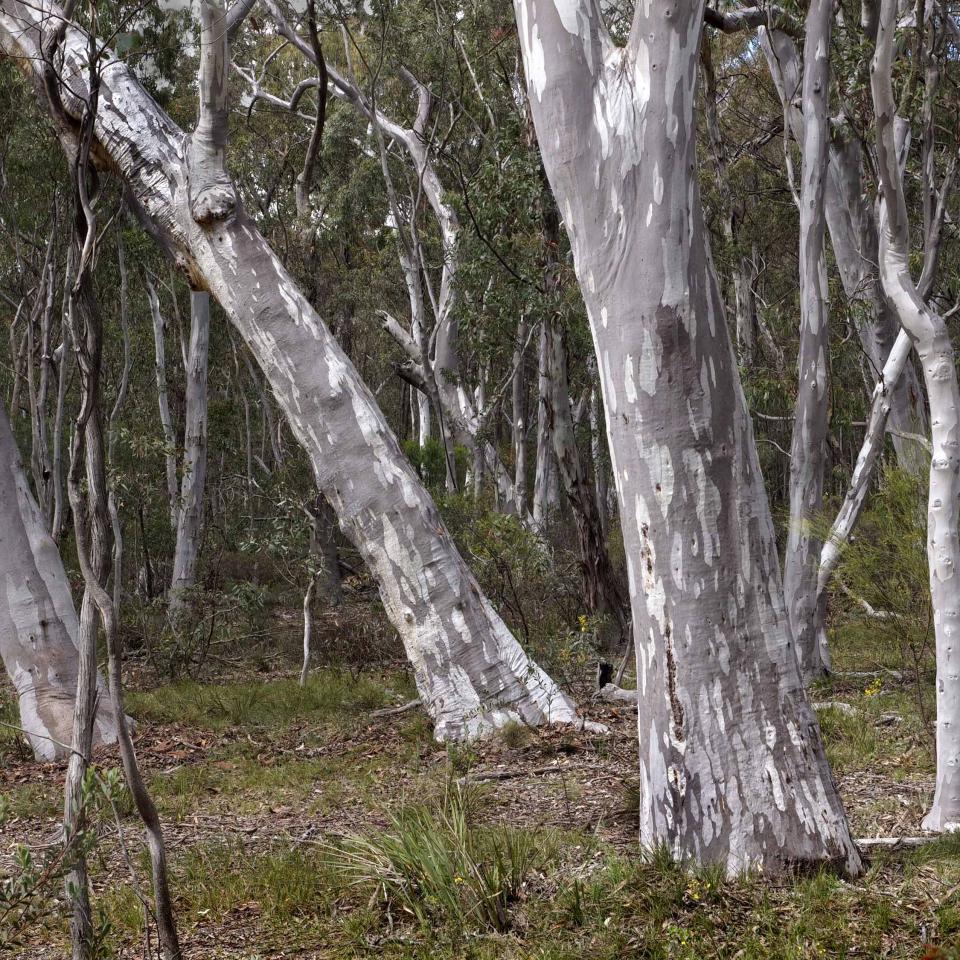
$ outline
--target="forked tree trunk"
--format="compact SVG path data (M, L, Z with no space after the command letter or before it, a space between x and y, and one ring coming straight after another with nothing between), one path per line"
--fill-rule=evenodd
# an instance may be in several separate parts
M37 759L59 759L69 755L72 737L79 659L77 644L78 620L68 580L57 548L50 536L30 489L6 414L0 408L0 655L19 696L20 722ZM116 730L108 704L97 702L93 730L93 746L116 741ZM98 678L97 689L105 693L103 682Z
M895 137L896 109L892 86L897 0L882 0L876 49L871 68L871 85L876 118L877 164L881 188L880 245L880 273L884 291L919 354L928 394L932 432L927 541L937 660L937 775L933 804L922 824L930 831L960 830L960 650L955 640L960 624L960 528L957 523L960 500L960 393L953 345L944 319L927 307L911 276L909 260L909 224Z
M863 176L862 148L859 139L851 133L845 138L841 133L832 137L826 212L832 245L845 293L852 303L859 304L867 317L856 325L862 346L875 375L883 369L892 353L900 328L899 322L884 295L878 271L879 252L876 217ZM907 358L900 374L890 390L890 410L887 427L899 467L918 477L928 470L928 457L922 445L912 438L929 434L929 426L924 397L912 359Z
M516 720L530 723L579 721L572 701L527 656L486 598L453 543L434 504L405 457L369 389L239 203L228 204L221 179L190 167L195 146L153 101L122 62L112 57L102 77L102 103L95 125L96 147L126 184L145 224L199 286L209 289L252 350L293 430L310 457L319 488L335 509L344 534L353 542L378 581L386 610L404 643L425 708L433 717L438 738L467 738ZM40 75L39 44L43 22L64 16L55 3L5 0L0 5L0 45L24 71ZM87 38L81 30L68 23L63 41L64 73L73 79L60 89L67 114L78 116L87 68Z
M817 600L820 611L821 628L825 620L826 590L864 507L871 482L884 447L884 432L890 413L894 386L899 380L912 352L912 342L906 332L901 329L875 387L864 437L844 500L822 549L818 571Z
M594 0L515 0L532 110L544 160L569 236L596 346L630 579L638 671L640 759L640 840L649 849L663 844L676 859L718 863L731 875L754 865L773 875L798 865L834 862L855 874L861 865L823 751L817 721L804 695L784 606L774 534L748 415L711 260L696 174L695 87L703 2L638 4L626 48L614 47Z

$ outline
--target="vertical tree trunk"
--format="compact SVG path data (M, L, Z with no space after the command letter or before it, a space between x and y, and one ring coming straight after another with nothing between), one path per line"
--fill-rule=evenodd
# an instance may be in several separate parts
M164 457L165 461L168 505L171 529L176 533L178 528L180 511L179 488L177 477L177 441L169 406L165 353L165 325L160 309L159 298L151 281L147 279L146 284L153 324L155 355L155 370L158 404L165 444Z
M55 286L52 259L53 237L51 237L39 291L37 295L37 318L39 330L39 345L33 333L34 317L28 317L28 384L30 396L31 430L32 444L30 462L36 495L48 529L52 529L53 513L53 480L47 429L48 400L52 362L51 347ZM39 346L39 377L35 387L34 362L35 346Z
M557 472L547 409L551 389L546 332L545 325L541 324L538 353L538 395L536 457L534 491L532 511L535 527L542 531L545 527L551 512L556 506L559 496Z
M757 323L753 283L755 269L751 260L739 251L739 226L744 214L744 203L740 196L730 189L727 153L720 126L717 105L716 79L712 59L711 43L705 39L702 45L702 61L704 81L704 110L707 130L724 207L722 211L723 232L733 264L732 290L738 354L744 368L752 365L755 347Z
M710 255L696 175L694 107L703 3L638 4L626 48L616 49L592 0L515 0L532 110L546 168L567 228L597 350L630 579L637 658L640 750L640 839L646 848L664 844L675 858L718 863L732 875L754 865L771 874L803 864L835 862L856 873L861 865L822 749L817 722L804 694L784 606L774 534L748 416Z
M591 445L591 455L594 473L594 485L597 507L597 511L600 521L602 533L606 538L608 523L608 514L609 492L606 467L603 454L604 440L600 423L600 407L596 387L590 387L589 414ZM590 358L590 366L592 377L596 377L596 365L595 358Z
M524 314L519 321L516 337L516 343L513 355L513 371L511 387L512 439L514 458L514 491L519 514L523 516L528 513L527 496L527 400L526 349L529 326L529 319Z
M354 543L377 580L386 611L404 642L424 705L433 718L438 738L468 738L512 722L579 722L573 702L527 656L486 598L454 545L433 502L403 454L373 396L327 328L239 204L199 203L198 180L184 134L151 99L120 60L113 59L100 80L111 107L98 112L94 133L98 148L113 161L115 173L125 181L145 226L197 282L210 290L253 351L294 433L310 457L319 488L336 511L344 534ZM28 4L17 0L1 0L0 5L0 46L27 70L41 73L40 40L44 22L64 15L51 0ZM88 45L84 32L67 22L63 42L64 74L75 79L59 89L67 115L78 116L82 109Z
M313 602L318 589L327 606L338 606L342 601L342 588L339 567L339 556L335 536L336 516L322 495L318 495L312 507L307 511L311 521L310 538L310 580L303 601L303 659L299 685L304 686L308 676L312 654L313 620Z
M72 246L68 248L61 313L61 344L58 349L59 361L57 396L52 445L53 497L53 510L50 530L54 541L60 543L66 523L67 505L64 489L63 432L66 410L66 399L73 352L67 319L69 290L72 283Z
M185 593L195 584L203 526L203 515L207 454L207 382L210 312L209 293L195 290L191 292L191 329L186 386L184 451L180 503L169 607L171 618L175 623L184 612Z
M879 257L876 218L864 184L861 141L850 130L834 129L829 146L829 166L825 189L825 211L831 243L845 293L852 304L858 304L867 317L856 327L865 354L876 375L884 368L897 336L899 324L884 295L877 268ZM892 389L888 430L901 467L915 474L926 471L926 456L922 446L905 437L911 434L925 436L928 431L924 400L913 365L908 361L900 380ZM796 106L801 80L800 58L794 40L781 30L760 31L761 45L785 111L785 120L797 141L803 143L804 114Z
M96 628L102 622L108 656L109 691L125 780L136 809L146 829L146 839L150 857L158 938L162 960L182 960L172 909L167 872L165 846L159 819L138 767L130 731L124 720L118 622L116 610L105 587L110 574L112 529L109 514L102 408L102 318L93 292L89 265L85 271L81 256L77 282L71 294L85 323L82 330L75 326L72 332L77 351L80 380L80 408L72 441L68 487L75 532L78 561L84 578L84 607L94 611L89 649L96 649ZM97 222L86 207L87 237L96 236ZM87 175L82 156L75 175L83 183ZM86 956L86 945L78 936L74 947ZM84 116L84 124L92 123L92 116ZM94 116L98 100L92 99ZM81 649L89 648L81 638Z
M318 495L311 511L310 552L319 574L317 578L321 596L328 605L337 607L342 601L342 586L339 565L339 553L335 538L336 516L330 505L322 495Z
M313 625L312 605L315 592L318 574L312 574L302 602L303 624L302 664L299 682L299 687L305 687L308 678L311 660Z
M804 682L809 682L828 672L830 664L825 632L821 630L816 585L822 543L814 530L823 508L823 490L829 410L829 341L828 290L825 255L826 222L824 205L829 135L830 50L834 0L813 0L807 12L802 83L803 131L800 207L800 336L797 397L795 403L790 468L790 518L784 566L784 590L790 624Z
M860 304L867 318L856 326L863 349L875 374L882 369L890 357L900 329L899 321L884 295L878 271L879 250L876 217L863 176L862 148L859 138L842 131L831 139L831 143L826 212L832 245L845 293L852 303ZM918 477L927 471L928 463L927 451L910 436L925 436L930 432L924 397L912 359L908 358L900 375L890 389L890 411L886 426L900 467Z
M549 432L552 438L556 464L566 498L575 522L579 545L579 562L586 610L593 615L608 618L604 648L615 650L621 649L628 629L624 599L606 547L594 490L589 483L577 447L569 394L566 352L554 317L546 316L543 322L546 333L549 376L551 387L546 408Z

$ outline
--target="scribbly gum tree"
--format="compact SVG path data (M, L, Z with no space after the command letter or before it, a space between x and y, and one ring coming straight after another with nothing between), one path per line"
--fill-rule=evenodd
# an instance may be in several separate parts
M203 16L204 42L201 46L200 121L193 136L187 136L147 93L124 63L112 57L100 77L102 106L93 123L93 156L125 184L129 201L148 231L176 261L196 287L208 290L250 347L294 433L308 454L319 488L336 512L344 534L355 545L377 581L385 609L405 645L425 707L433 718L438 738L466 738L489 732L509 722L578 722L575 704L526 654L492 606L456 548L430 496L406 458L369 388L245 211L224 168L226 39L218 24L223 13L211 4ZM41 38L45 21L64 16L55 3L0 2L0 47L37 81L42 80ZM58 51L59 75L74 78L58 85L67 125L81 114L86 92L88 35L79 27L67 21Z
M533 115L548 176L562 212L595 341L628 564L637 660L641 791L640 836L644 847L665 845L675 858L723 865L730 875L752 866L773 874L798 865L832 862L855 874L861 865L824 755L819 728L804 693L787 620L772 521L710 253L695 170L695 97L703 2L639 3L625 47L613 44L596 0L516 0L515 5Z

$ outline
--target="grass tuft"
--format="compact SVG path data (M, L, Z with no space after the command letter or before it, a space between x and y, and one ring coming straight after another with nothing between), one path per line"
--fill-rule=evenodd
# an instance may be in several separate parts
M462 929L469 926L501 933L510 929L512 908L525 894L535 874L553 859L556 847L551 836L545 833L475 825L470 795L454 782L449 786L439 811L421 807L410 807L393 816L388 830L380 834L347 836L339 845L329 847L331 861L347 883L375 887L388 910L408 914L425 927L438 920Z

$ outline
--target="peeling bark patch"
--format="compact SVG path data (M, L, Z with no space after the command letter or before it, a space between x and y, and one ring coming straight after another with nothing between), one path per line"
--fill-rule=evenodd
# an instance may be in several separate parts
M665 650L667 666L668 691L672 720L672 735L674 740L681 743L685 741L684 718L684 709L679 697L677 689L677 668L671 626L668 621L664 632Z

